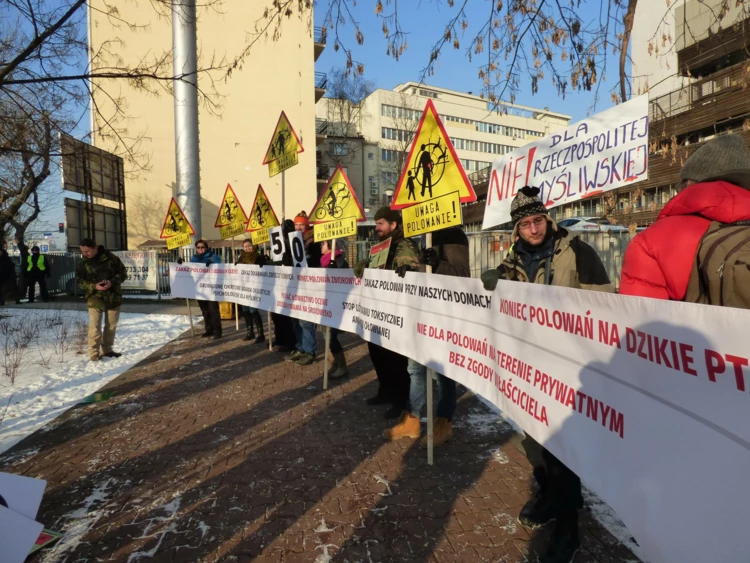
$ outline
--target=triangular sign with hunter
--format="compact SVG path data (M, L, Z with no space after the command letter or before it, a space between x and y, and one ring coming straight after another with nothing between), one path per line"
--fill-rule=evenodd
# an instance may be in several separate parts
M354 218L357 222L366 220L365 213L347 176L341 165L338 165L321 194L318 200L310 213L310 224L323 223L336 220Z
M181 234L187 234L191 236L195 235L195 232L184 213L179 206L173 196L170 202L168 210L165 218L160 236L161 239L166 239Z
M290 123L284 111L282 111L267 150L263 163L265 165L270 163L286 155L303 153L304 149L296 133Z
M400 209L455 192L459 193L460 202L464 203L476 201L477 197L435 108L432 100L428 100L414 137L411 148L392 200L391 208Z
M215 228L223 227L234 224L240 223L244 224L247 223L248 218L230 184L227 184L226 190L220 206L215 224Z
M248 222L246 232L253 232L261 229L272 228L280 225L278 218L262 186L259 183L255 196L251 210L251 214Z

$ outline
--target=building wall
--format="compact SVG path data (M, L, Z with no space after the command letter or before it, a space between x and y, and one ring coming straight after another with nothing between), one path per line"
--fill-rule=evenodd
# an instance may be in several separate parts
M316 198L314 58L312 32L312 13L307 13L301 20L297 15L284 19L280 39L262 38L254 44L247 59L226 82L216 82L220 95L218 115L200 105L200 148L203 238L219 239L218 229L213 227L226 185L230 182L247 213L259 182L263 186L277 212L281 216L281 175L269 178L267 168L261 164L281 110L285 111L306 150L299 157L299 164L286 172L286 216L292 216L302 209L310 209ZM110 97L124 100L126 105L128 137L143 135L142 149L150 157L150 169L126 180L129 247L133 248L146 240L158 238L175 182L173 98L166 92L156 96L139 90L124 81L98 80L93 101L109 116L113 113ZM152 8L123 0L115 1L120 19L148 26L135 32L103 15L105 0L93 0L90 15L90 45L95 53L106 43L128 64L134 64L143 57L171 50L171 21L168 14L157 18ZM199 8L198 47L204 69L213 61L229 60L246 48L248 35L263 14L263 5L245 0L225 0L220 14L216 9ZM122 154L116 139L95 137L94 145ZM202 73L199 77L199 88L208 89L211 79ZM136 168L128 163L125 174L136 174ZM218 79L223 73L215 71L211 75Z

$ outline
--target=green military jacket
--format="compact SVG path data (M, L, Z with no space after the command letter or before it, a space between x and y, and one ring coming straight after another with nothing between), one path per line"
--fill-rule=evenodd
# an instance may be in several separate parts
M122 303L122 292L121 285L127 278L127 271L120 259L102 246L99 246L97 255L90 259L83 257L76 268L76 280L78 285L85 293L88 307L103 310L118 308ZM109 280L112 285L107 291L96 290L96 285L103 280Z

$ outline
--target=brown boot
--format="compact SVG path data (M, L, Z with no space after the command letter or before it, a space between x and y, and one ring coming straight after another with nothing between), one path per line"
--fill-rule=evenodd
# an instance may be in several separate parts
M450 440L453 436L452 427L452 422L446 419L437 417L435 420L433 430L433 446L436 447L441 445ZM420 441L420 447L427 447L427 436L424 436Z
M329 377L337 370L338 366L338 357L334 353L329 351L328 358L328 371Z
M329 370L329 377L332 379L336 379L344 377L348 375L348 370L344 350L334 354L336 369L331 372Z
M394 427L383 431L383 437L387 440L396 440L407 437L416 439L420 437L421 432L420 419L412 415L407 411L404 410L398 422Z

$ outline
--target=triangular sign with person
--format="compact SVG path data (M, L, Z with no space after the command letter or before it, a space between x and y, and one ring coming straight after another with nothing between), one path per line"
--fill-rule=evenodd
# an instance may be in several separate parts
M304 149L296 133L290 123L284 111L282 111L267 150L263 163L265 165L281 158L287 155L303 153Z
M191 236L195 235L195 231L173 196L170 202L168 210L165 218L160 236L161 239L167 239L174 236L182 234L186 234Z
M220 205L215 224L215 228L223 227L239 223L243 224L247 223L248 218L230 184L227 184L224 196Z
M345 172L342 167L338 165L321 194L318 200L310 213L310 224L323 223L336 220L353 218L358 222L366 220L365 213Z
M400 209L438 197L457 192L462 203L477 201L477 197L435 108L432 100L428 100L414 137L405 165L395 191L391 205L391 209Z
M280 225L278 218L262 186L259 183L254 199L249 220L247 224L246 232L251 232L263 229L272 228Z

